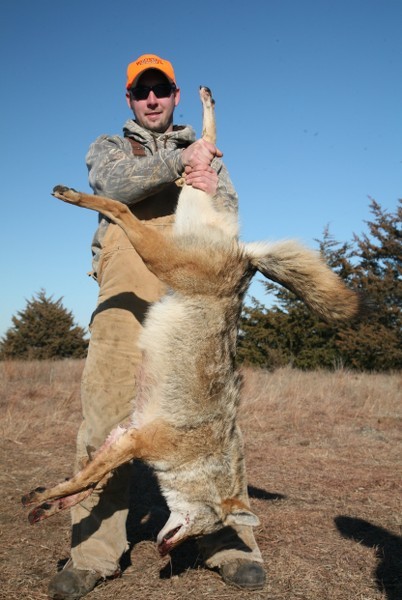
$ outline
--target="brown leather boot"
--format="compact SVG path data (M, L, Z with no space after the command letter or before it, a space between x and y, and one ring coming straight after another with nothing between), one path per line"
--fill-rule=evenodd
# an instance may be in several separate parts
M63 570L57 573L51 580L48 587L48 596L54 600L77 600L92 591L97 584L104 579L100 574L94 571L84 570L78 569L74 567L71 559L66 565Z
M258 590L264 587L266 579L266 574L263 566L260 562L249 561L241 559L235 559L220 566L219 571L225 583L246 590Z

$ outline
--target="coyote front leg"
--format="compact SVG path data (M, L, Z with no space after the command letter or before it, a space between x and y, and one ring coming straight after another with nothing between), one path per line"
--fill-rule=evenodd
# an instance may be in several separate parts
M170 426L162 421L156 421L140 429L116 427L89 463L72 478L56 485L51 488L37 488L26 495L22 497L22 504L26 506L42 503L32 510L28 517L31 523L39 521L59 511L74 505L89 495L104 477L118 467L134 458L149 460L157 460L168 455L175 438L174 432Z

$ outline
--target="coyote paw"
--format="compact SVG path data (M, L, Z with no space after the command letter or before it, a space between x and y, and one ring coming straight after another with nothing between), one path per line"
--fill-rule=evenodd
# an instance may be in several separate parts
M52 498L50 493L45 487L38 487L22 497L21 501L24 507L34 504L38 504L29 512L28 517L29 523L33 524L43 520L61 511L71 507L85 499L93 492L94 486L92 486L77 493Z
M44 503L41 505L36 507L29 512L28 516L28 520L31 525L40 521L49 516L50 516L49 511L52 507L53 506L49 503Z
M22 497L21 500L23 506L25 507L38 501L38 499L39 495L43 493L47 489L44 487L38 487Z
M80 193L73 189L62 185L58 185L53 188L52 195L58 199L62 200L69 203L78 204L80 201L81 197Z
M212 106L216 103L215 102L212 96L212 93L210 88L206 86L200 86L200 92L199 90L201 100L202 102L207 104L207 106L210 102Z

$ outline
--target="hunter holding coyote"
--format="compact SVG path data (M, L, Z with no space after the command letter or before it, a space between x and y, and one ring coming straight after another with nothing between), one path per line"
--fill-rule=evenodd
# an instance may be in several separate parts
M121 201L128 206L134 215L159 231L169 231L172 226L180 188L175 182L181 178L188 184L211 195L221 210L237 215L237 196L225 166L220 159L222 155L214 144L203 139L196 140L194 130L188 126L173 125L174 111L180 100L180 91L171 62L149 53L129 64L127 70L126 99L135 117L124 124L123 136L101 135L91 146L86 158L89 174L89 181L94 193ZM99 225L93 240L93 276L99 284L98 303L91 320L91 338L82 380L81 395L83 419L77 438L76 470L81 468L93 455L113 428L132 414L135 381L142 356L137 343L147 308L164 294L165 286L145 265L121 228L100 214ZM100 580L119 575L119 560L127 549L126 520L128 514L130 465L125 464L118 469L100 492L96 490L87 498L72 508L71 558L63 570L55 575L48 586L51 598L75 600L90 592ZM247 589L258 589L264 586L265 574L260 553L250 526L234 525L230 532L228 528L198 541L206 566L218 569L226 582Z

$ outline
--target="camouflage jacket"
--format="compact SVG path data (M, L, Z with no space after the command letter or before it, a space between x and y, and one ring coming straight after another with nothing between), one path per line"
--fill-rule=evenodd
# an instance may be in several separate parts
M124 137L113 135L102 135L90 146L86 159L89 175L89 182L95 194L101 195L118 200L128 205L134 214L142 219L154 219L174 212L180 189L174 183L182 174L184 169L181 157L182 150L195 141L195 132L190 126L175 127L171 133L156 134L141 127L133 120L128 120L123 127ZM219 177L218 189L214 200L217 208L222 210L237 211L238 203L237 196L225 166L220 159L214 159L212 165L218 173ZM100 214L98 228L92 241L93 269L96 272L103 238L110 222ZM134 155L131 143L127 138L131 138L142 145L145 151L145 156Z

